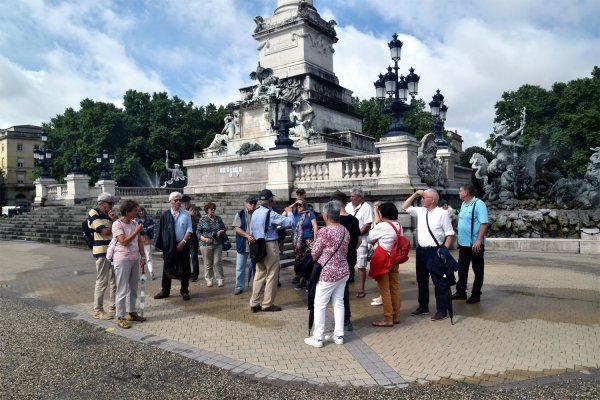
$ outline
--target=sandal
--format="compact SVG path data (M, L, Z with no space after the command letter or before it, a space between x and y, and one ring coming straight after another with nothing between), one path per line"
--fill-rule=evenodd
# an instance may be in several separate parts
M374 322L373 321L372 326L377 327L393 327L394 325L394 323L388 323L384 321L377 321L379 322Z
M130 326L125 317L119 317L117 321L118 326L119 326L124 329L128 329L132 327Z
M126 316L127 321L133 321L142 322L146 321L146 319L145 317L141 317L137 312L131 312L133 313L128 313L127 318Z
M359 298L364 298L366 295L367 294L363 291L359 291L358 293L357 291L356 297Z

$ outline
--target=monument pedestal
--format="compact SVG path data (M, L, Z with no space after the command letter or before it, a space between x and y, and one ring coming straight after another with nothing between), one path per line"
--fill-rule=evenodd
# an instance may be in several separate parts
M52 185L56 184L56 180L52 178L46 178L38 177L34 182L36 192L36 196L35 196L33 205L36 207L42 206L47 197L48 193L48 185Z
M417 170L417 155L419 146L419 142L412 136L396 136L398 137L381 138L379 142L375 143L375 147L379 150L380 155L381 171L378 182L379 186L393 186L399 189L412 189L423 186Z
M290 200L290 193L294 185L295 176L292 164L294 162L300 161L302 159L302 155L298 149L289 148L287 149L271 150L269 155L268 168L268 177L267 188L271 190L278 199L283 200Z
M67 188L67 193L65 197L65 205L72 205L76 204L81 201L87 200L90 196L89 187L89 183L90 177L85 174L77 174L71 173L65 177ZM113 191L109 193L114 194Z
M105 192L109 193L114 196L116 187L116 182L112 180L100 180L96 182L95 186L99 188L101 192Z
M457 158L454 152L449 148L442 148L437 150L436 157L442 161L442 169L444 184L445 188L453 188L455 185L455 178L454 176L455 166Z

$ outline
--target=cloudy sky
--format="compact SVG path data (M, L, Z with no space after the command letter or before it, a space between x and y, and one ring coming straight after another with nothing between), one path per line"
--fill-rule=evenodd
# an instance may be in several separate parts
M257 43L251 36L255 26L253 19L255 15L271 16L276 6L275 0L2 0L0 7L0 129L21 124L41 124L70 107L77 109L84 98L121 104L123 94L129 89L147 92L164 91L200 106L212 103L219 105L238 99L238 88L252 84L248 76L258 61ZM341 84L362 99L374 96L373 82L390 62L387 43L395 31L404 43L400 72L406 74L411 65L421 77L419 96L428 102L438 87L445 96L449 109L446 127L462 134L466 146L483 144L493 127L494 105L504 91L517 89L526 82L548 88L556 81L565 81L589 76L594 65L600 65L600 0L313 0L323 19L336 19L339 42L335 45L334 68Z

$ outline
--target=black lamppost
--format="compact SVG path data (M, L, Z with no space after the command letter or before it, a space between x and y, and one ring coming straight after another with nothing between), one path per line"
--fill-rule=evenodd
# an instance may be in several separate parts
M271 148L271 150L276 149L282 149L286 148L297 149L293 147L294 141L289 138L289 129L297 124L290 121L288 117L285 114L285 110L283 110L277 124L271 119L271 128L277 132L277 138L275 141L275 147Z
M444 125L448 108L444 103L444 96L441 94L439 88L433 96L433 100L429 104L431 112L435 119L435 139L434 141L439 148L448 148L448 143L444 137L445 128Z
M115 161L114 155L109 154L108 150L104 149L102 153L101 153L96 156L96 160L97 164L101 166L102 172L101 179L106 180L112 179L109 172L112 165Z
M392 67L388 66L386 75L380 74L378 80L374 83L376 91L376 96L382 108L387 94L392 100L389 105L381 110L384 113L392 115L392 121L387 132L381 137L412 136L409 127L404 123L403 116L404 113L415 108L412 104L406 102L409 94L413 100L418 91L418 84L420 77L414 73L414 69L411 67L407 76L398 76L398 62L401 58L401 50L403 43L397 38L397 34L393 34L393 40L388 43L391 53L391 57L394 62L394 72L392 72Z
M77 150L72 157L72 171L70 171L74 174L83 174L84 172L82 168L81 167L81 157L78 152Z
M44 146L40 149L34 149L34 160L35 166L41 166L42 168L40 176L42 178L50 178L49 168L51 165L52 152L50 148L47 147L48 133L44 131L41 134L41 138Z

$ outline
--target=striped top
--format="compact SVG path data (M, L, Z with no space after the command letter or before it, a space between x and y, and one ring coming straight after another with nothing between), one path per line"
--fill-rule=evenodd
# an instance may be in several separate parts
M93 257L99 258L100 257L106 257L108 247L112 238L112 234L104 235L100 233L104 228L112 228L112 222L108 216L108 215L100 213L98 209L91 209L88 214L88 225L94 232L94 242L92 251Z

